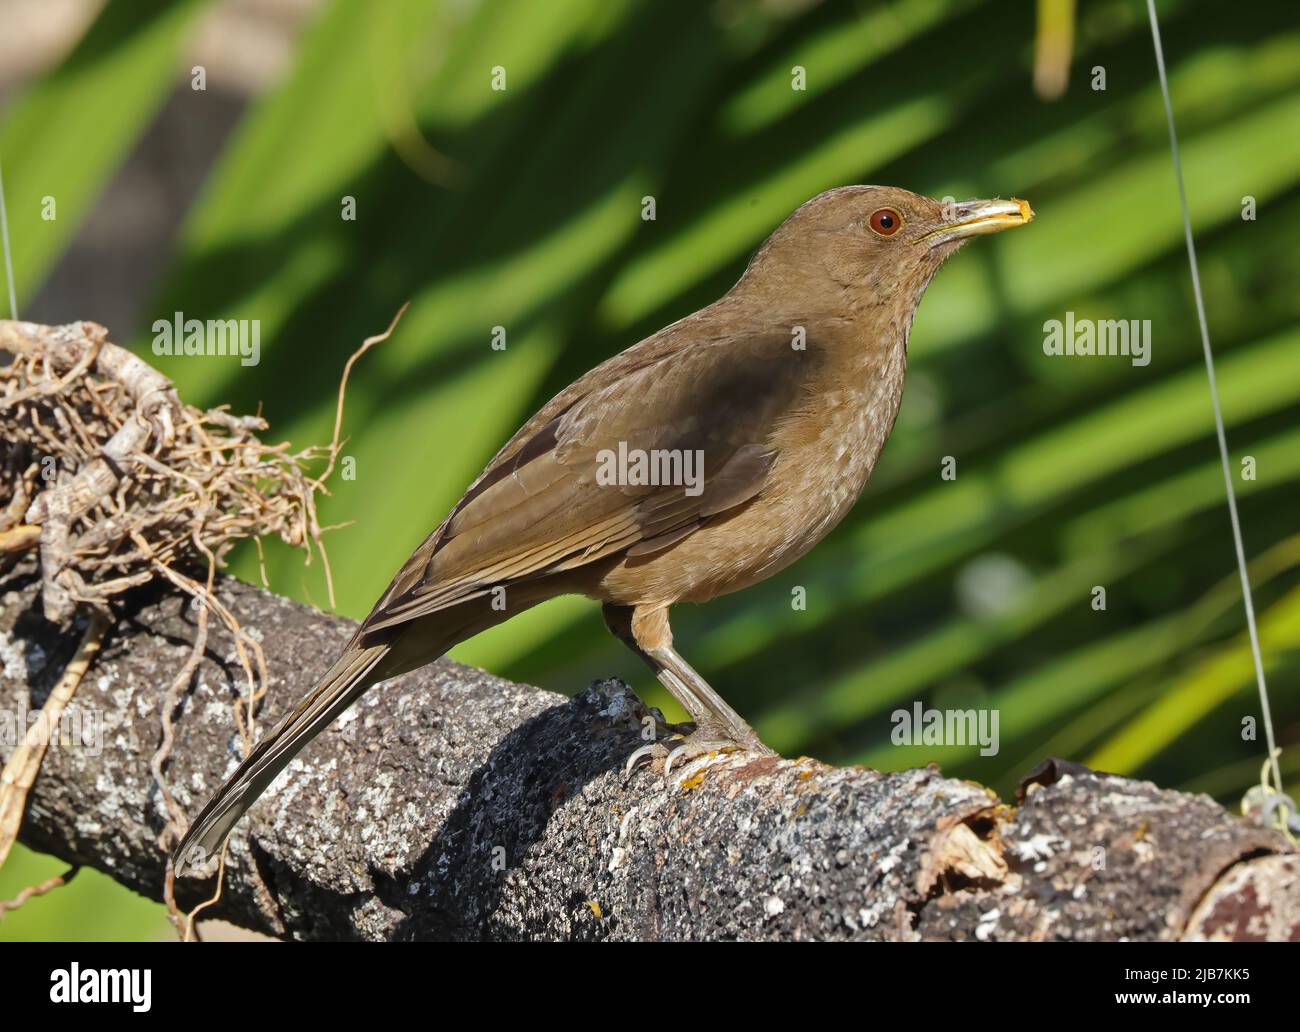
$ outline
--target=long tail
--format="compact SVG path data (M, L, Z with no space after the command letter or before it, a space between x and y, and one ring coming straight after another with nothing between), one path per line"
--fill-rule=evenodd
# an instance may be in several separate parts
M368 688L388 675L382 661L391 649L389 644L380 644L367 647L349 647L308 695L252 751L209 801L192 824L172 856L177 875L217 854L231 829L293 757L318 733L327 726Z

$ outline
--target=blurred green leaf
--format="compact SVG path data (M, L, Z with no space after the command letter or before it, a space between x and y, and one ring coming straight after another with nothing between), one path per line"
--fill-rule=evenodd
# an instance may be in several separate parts
M203 4L200 0L110 0L64 63L37 83L10 108L0 128L0 143L15 277L20 303L41 283L103 191L106 184L174 88L180 75L180 50L185 33ZM43 217L46 196L54 200L57 217L49 220Z

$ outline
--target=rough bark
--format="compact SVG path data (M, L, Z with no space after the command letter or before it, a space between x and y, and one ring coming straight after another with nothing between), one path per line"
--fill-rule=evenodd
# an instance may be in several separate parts
M731 756L693 763L666 783L661 770L644 767L625 780L621 761L639 744L642 704L618 681L602 682L569 699L445 661L374 689L299 758L237 830L221 905L208 913L254 929L292 938L607 939L1063 939L1300 938L1300 859L1282 837L1234 818L1211 800L1052 761L1028 777L1014 806L972 783L944 778L934 767L891 774L801 760ZM149 897L160 897L166 858L156 841L167 817L148 764L160 738L158 704L193 641L194 615L179 595L156 595L130 600L73 704L99 724L101 747L64 741L52 746L30 800L21 838L34 848L99 869ZM168 781L191 814L237 763L239 746L230 704L243 682L229 637L213 626L206 656L181 704ZM266 728L326 668L351 625L230 579L218 595L262 640L273 682L258 724ZM30 562L0 579L0 704L12 716L39 707L76 641L40 616L38 579ZM184 880L177 889L183 905L208 896L212 882Z

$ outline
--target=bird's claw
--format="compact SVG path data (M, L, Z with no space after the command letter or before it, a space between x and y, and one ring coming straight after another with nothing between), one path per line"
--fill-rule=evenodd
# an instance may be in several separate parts
M673 724L664 720L658 710L652 710L655 720L655 740L639 747L630 754L625 763L625 779L630 777L638 763L643 759L649 757L652 763L655 759L666 759L671 753L667 743L688 741L697 730L695 724L689 722Z
M678 729L664 738L637 748L629 756L625 765L625 777L629 777L643 758L663 759L663 775L668 778L675 767L707 754L729 754L748 750L747 746L716 734L703 734L697 731L686 733ZM677 742L671 749L666 743Z
M652 762L655 757L667 757L669 753L666 747L659 740L655 742L639 747L630 754L625 765L625 778L630 777L637 764L642 758L650 757Z
M668 777L679 758L683 764L706 754L727 754L743 751L743 746L733 741L726 739L700 738L689 736L683 743L675 748L666 756L664 764L664 776Z

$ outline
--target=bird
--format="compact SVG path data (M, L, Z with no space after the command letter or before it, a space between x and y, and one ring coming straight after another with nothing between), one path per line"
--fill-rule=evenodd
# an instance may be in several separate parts
M669 611L676 604L705 602L763 581L803 556L841 521L865 487L896 421L902 398L910 329L923 292L943 263L973 237L1027 224L1035 215L1024 200L939 201L897 187L858 185L829 189L796 208L755 252L738 281L722 297L613 356L556 394L509 439L440 524L409 557L324 676L249 753L201 810L172 854L178 875L215 857L236 823L295 755L371 686L434 661L458 643L552 597L578 593L599 602L608 629L645 662L691 718L673 729L671 761L719 750L772 753L748 724L674 648Z

